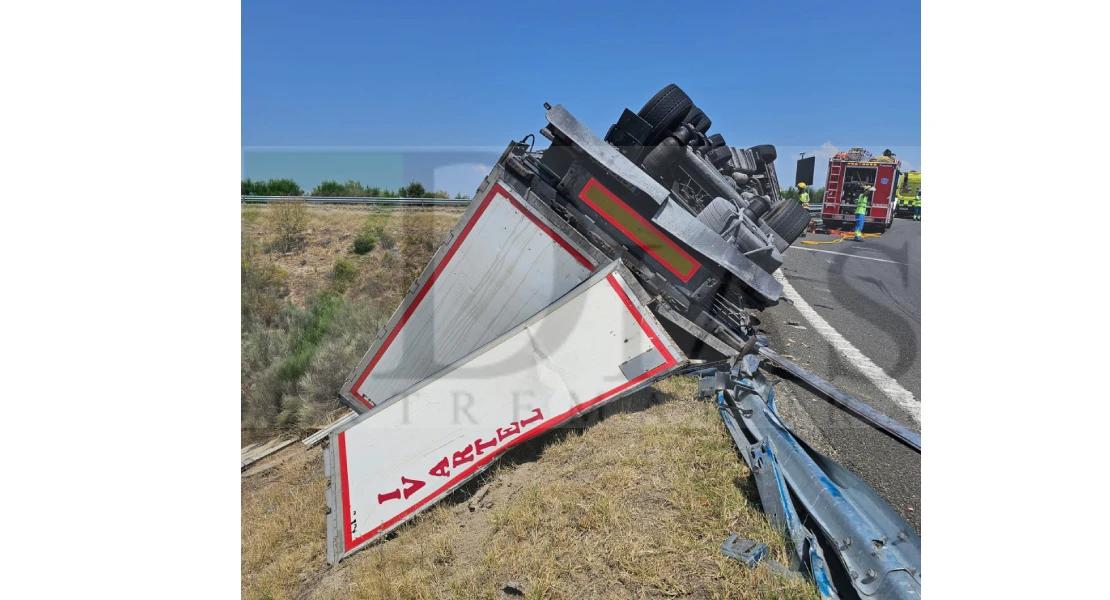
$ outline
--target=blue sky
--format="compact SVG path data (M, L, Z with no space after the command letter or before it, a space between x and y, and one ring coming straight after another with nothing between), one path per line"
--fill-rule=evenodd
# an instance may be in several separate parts
M824 181L824 159L835 150L862 145L878 155L885 147L893 150L912 168L920 168L920 4L916 2L589 2L301 2L244 0L242 7L242 111L243 177L269 178L290 170L306 190L323 178L350 179L393 187L406 183L396 167L399 147L486 147L494 160L509 141L537 131L544 125L542 102L563 105L601 136L626 107L636 111L659 88L674 81L713 119L713 129L735 147L769 142L779 147L778 169L783 180L792 176L798 151L818 155L817 185ZM480 152L471 162L438 169L430 186L471 195L488 167ZM390 147L388 152L369 152L368 147ZM281 153L258 148L284 147Z

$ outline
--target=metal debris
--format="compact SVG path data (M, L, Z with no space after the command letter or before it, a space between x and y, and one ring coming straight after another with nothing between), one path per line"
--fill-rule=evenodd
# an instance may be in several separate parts
M274 439L263 443L252 444L242 449L241 456L241 471L244 471L260 460L277 452L288 446L297 440L291 439L284 440L278 439Z

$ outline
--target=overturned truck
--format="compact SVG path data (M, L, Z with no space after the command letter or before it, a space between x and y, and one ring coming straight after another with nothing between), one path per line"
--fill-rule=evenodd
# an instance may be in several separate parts
M561 106L544 105L548 124L539 132L552 142L545 150L533 151L535 139L510 143L464 213L341 390L342 399L359 415L328 432L325 461L328 484L328 561L333 563L381 538L482 471L510 448L697 362L727 363L711 376L728 424L727 399L752 396L728 390L727 380L750 389L756 373L741 377L738 365L750 365L767 343L757 336L753 314L780 301L783 287L774 277L784 254L810 221L804 205L780 198L773 145L730 148L720 134L710 134L711 121L677 85L662 89L637 112L626 109L602 139ZM738 448L748 461L749 445L776 443L756 431ZM822 572L801 554L796 569ZM899 522L887 538L905 535Z

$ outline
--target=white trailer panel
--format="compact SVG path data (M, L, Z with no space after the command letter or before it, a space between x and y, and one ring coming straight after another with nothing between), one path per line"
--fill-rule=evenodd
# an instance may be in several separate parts
M341 391L354 410L365 413L515 327L587 279L596 267L606 261L577 234L554 227L544 214L499 180L496 169L478 195L483 199L473 204L450 235L450 242L440 249Z
M624 268L615 262L529 320L463 360L347 425L346 430L330 435L324 464L331 481L328 491L328 561L333 563L378 539L484 470L507 450L569 420L665 376L686 363L686 358L640 300L643 292Z

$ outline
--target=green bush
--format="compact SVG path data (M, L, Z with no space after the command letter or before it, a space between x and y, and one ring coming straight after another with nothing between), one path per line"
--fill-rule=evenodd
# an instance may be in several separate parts
M369 230L365 230L357 236L353 244L353 250L356 254L363 255L367 254L374 249L377 241L373 232Z
M286 287L287 273L278 266L271 264L260 264L257 259L258 249L252 238L244 234L241 239L241 313L244 318L253 315L266 324L271 323L282 309L282 300L288 292Z
M448 192L441 190L432 192L427 190L420 182L413 181L395 191L374 186L364 186L359 180L349 180L343 183L331 180L321 182L312 189L310 196L329 197L368 197L391 198L399 197L414 198L438 198L447 199L451 197ZM243 195L303 195L293 180L271 180L267 182L253 182L249 179L242 181ZM455 197L459 199L469 199L460 193ZM295 189L295 193L290 192Z
M340 197L345 196L345 186L335 181L323 181L311 190L310 196L333 197Z
M303 196L303 191L297 183L291 179L270 179L266 181L253 181L249 178L241 181L241 195L246 196L252 195L261 196Z
M322 182L311 191L311 196L337 197L371 197L379 195L373 192L381 192L376 188L365 188L358 180L349 180L344 183L329 180Z
M341 294L345 292L350 284L356 280L358 273L357 267L344 258L340 257L335 262L333 266L333 286L336 292Z
M309 318L295 344L290 355L286 356L278 368L276 375L280 381L296 381L304 372L315 353L318 345L328 330L341 302L339 298L331 294L325 293L314 305L310 311Z

